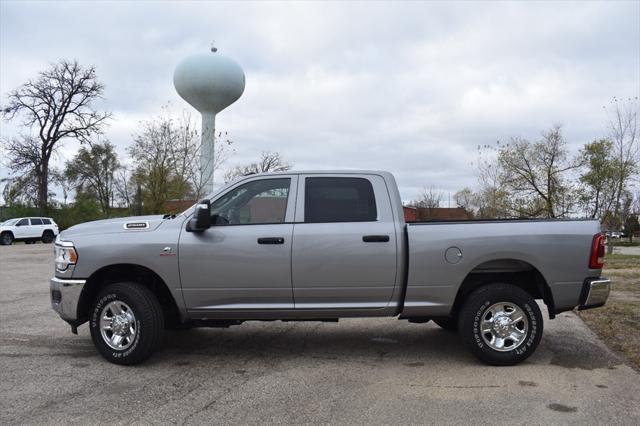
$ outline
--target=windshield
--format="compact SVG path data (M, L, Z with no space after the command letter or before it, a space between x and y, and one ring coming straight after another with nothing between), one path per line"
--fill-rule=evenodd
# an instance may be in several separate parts
M5 225L10 226L14 225L19 219L17 218L15 219L10 219L6 221L1 223L1 225Z

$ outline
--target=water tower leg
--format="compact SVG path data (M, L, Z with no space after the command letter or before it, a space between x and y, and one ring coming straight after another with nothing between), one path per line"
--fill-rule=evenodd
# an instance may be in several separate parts
M203 184L203 195L211 194L213 191L214 164L215 142L215 114L203 112L202 117L201 146L200 165L201 177L201 181Z

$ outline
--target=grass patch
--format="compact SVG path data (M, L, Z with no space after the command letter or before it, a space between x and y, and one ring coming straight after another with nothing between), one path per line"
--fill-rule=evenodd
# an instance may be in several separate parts
M640 256L622 255L607 255L606 260L606 267L603 271L603 276L612 277L612 293L605 306L591 310L579 311L580 316L590 328L594 331L612 348L627 358L634 367L640 372Z
M624 241L618 241L613 243L613 246L622 247L635 247L640 246L640 242L636 241L632 242Z
M605 270L616 269L636 269L640 270L640 256L636 255L614 254L607 254L605 257Z

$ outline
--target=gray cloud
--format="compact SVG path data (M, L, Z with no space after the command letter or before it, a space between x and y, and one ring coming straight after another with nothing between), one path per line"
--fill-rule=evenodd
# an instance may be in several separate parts
M263 150L279 151L298 168L354 168L387 169L396 174L404 199L411 199L422 185L433 185L448 192L474 185L476 146L516 136L534 138L554 123L561 123L573 148L606 132L603 107L612 96L636 96L640 91L640 4L636 2L448 3L326 3L82 2L5 2L0 3L0 91L4 94L58 58L76 58L82 63L95 65L107 89L104 105L116 115L106 135L124 152L139 121L153 117L168 100L176 112L189 107L177 96L172 85L173 68L184 56L206 50L214 38L221 52L235 58L245 69L248 84L242 98L218 116L218 128L229 130L238 151L228 165L251 161ZM5 137L17 131L14 125L3 123L1 133ZM73 155L74 143L67 143L61 156Z

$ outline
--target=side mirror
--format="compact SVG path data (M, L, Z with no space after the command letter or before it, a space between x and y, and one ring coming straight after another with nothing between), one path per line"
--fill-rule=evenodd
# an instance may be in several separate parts
M190 232L202 232L206 230L211 226L210 205L209 200L203 200L198 204L196 205L195 210L193 216L189 221L186 230Z

